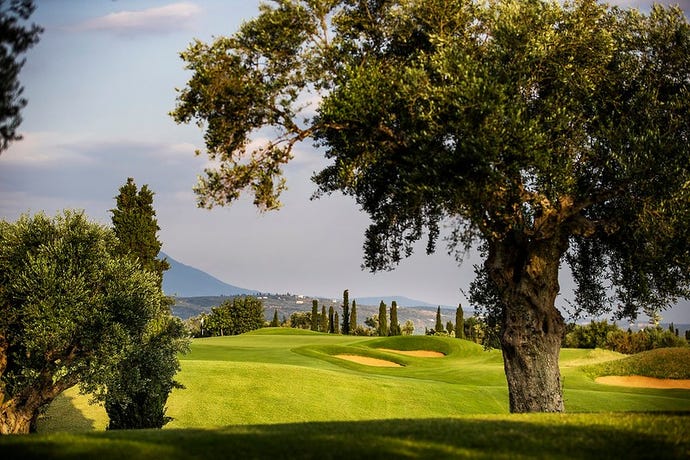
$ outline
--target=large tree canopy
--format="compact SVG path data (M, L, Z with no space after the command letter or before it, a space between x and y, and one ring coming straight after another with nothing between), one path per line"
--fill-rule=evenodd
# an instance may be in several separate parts
M225 205L249 187L259 207L273 209L284 186L281 167L290 160L293 143L309 137L322 147L332 164L313 176L321 194L341 191L354 197L373 222L366 233L365 264L373 270L390 269L412 252L414 243L426 236L428 252L434 251L442 223L451 223L451 246L460 255L477 243L486 259L480 274L488 282L486 298L500 298L501 339L512 412L564 410L557 359L564 322L554 303L559 290L558 271L561 262L568 261L577 283L576 300L582 311L594 313L615 309L621 317L664 308L680 297L688 297L690 278L690 28L680 9L654 6L649 14L602 5L594 1L505 0L490 2L431 0L277 0L230 38L220 38L208 45L196 41L182 56L193 74L172 115L179 123L195 120L206 127L207 153L221 163L197 187L201 206ZM302 119L299 115L309 92L320 95L315 117ZM274 140L256 148L249 141L258 129L269 127L277 133Z

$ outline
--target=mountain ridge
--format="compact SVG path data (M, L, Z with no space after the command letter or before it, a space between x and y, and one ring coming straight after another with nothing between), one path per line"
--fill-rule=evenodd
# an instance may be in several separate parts
M227 283L197 268L187 265L176 260L162 251L159 256L166 259L170 265L170 269L163 273L163 290L166 295L178 297L197 297L220 296L253 295L259 293L259 291L238 287Z

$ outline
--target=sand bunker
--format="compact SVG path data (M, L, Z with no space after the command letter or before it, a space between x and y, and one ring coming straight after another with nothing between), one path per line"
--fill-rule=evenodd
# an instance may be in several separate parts
M365 365L379 367L403 367L399 364L391 361L380 359L351 354L339 354L334 357L346 360Z
M605 376L596 378L596 382L601 384L621 386L645 388L666 389L690 389L690 380L666 379L662 379L639 376Z
M434 358L445 357L445 354L436 351L422 350L400 350L379 348L378 350L382 351L389 352L411 356L415 357Z

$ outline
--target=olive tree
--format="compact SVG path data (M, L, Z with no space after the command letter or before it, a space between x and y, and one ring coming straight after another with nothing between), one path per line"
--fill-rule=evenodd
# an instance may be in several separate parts
M144 333L149 322L157 316L164 303L155 273L143 270L128 258L113 255L112 250L118 242L112 230L88 221L83 214L67 211L52 219L40 213L32 217L24 216L15 222L0 221L0 434L25 433L35 430L35 423L42 410L63 391L78 384L98 394L104 382L115 371L124 351L132 347L132 338Z
M314 176L320 195L341 192L352 196L373 221L365 234L364 265L372 270L389 269L411 254L418 240L426 239L428 252L433 252L445 225L451 228L449 251L461 259L470 247L481 248L489 289L500 294L501 341L512 412L564 411L558 356L565 323L554 302L559 291L559 265L567 261L577 284L575 300L583 311L599 313L613 304L621 317L662 308L689 294L690 268L690 143L688 138L690 99L690 29L681 9L654 6L648 14L608 6L594 1L499 0L490 2L463 0L277 0L261 7L260 14L229 37L219 37L208 45L197 40L182 55L192 75L171 115L180 123L195 121L205 126L206 152L216 162L196 188L200 206L227 205L248 189L261 209L277 209L284 185L283 169L298 141L311 138L332 163ZM264 143L249 143L261 128L270 128L276 135Z

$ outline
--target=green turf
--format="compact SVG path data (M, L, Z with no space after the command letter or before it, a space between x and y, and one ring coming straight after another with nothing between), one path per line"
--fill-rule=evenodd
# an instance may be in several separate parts
M241 336L198 339L193 342L190 353L182 358L178 378L187 388L174 391L168 401L168 414L175 419L161 431L88 433L95 428L102 430L108 422L102 409L86 405L87 398L72 392L57 399L41 423L38 436L0 438L0 459L8 449L36 458L50 452L52 457L76 458L86 454L109 459L130 452L139 457L195 458L195 447L218 453L225 448L248 453L246 457L287 456L287 447L309 443L315 447L296 451L304 458L346 458L350 443L353 454L362 456L369 445L375 457L475 457L484 458L558 457L567 458L592 457L606 446L603 457L615 458L625 446L656 446L636 453L633 458L644 458L644 452L672 451L669 459L689 454L690 391L612 387L595 383L592 368L623 362L622 355L601 350L561 350L561 366L567 415L508 415L507 389L500 351L486 351L472 342L442 337L407 337L375 338L338 336L282 329L265 329ZM343 353L394 360L403 366L396 368L377 368L336 358ZM443 358L422 358L393 353L382 349L441 351ZM613 446L605 443L606 436L617 436ZM536 447L546 442L543 452Z
M62 459L178 459L239 458L350 459L357 458L380 459L402 458L459 459L621 459L685 459L690 455L690 416L679 414L622 414L600 413L595 416L584 414L479 415L448 418L429 418L252 425L235 425L211 430L195 428L115 432L61 433L27 436L0 437L0 458L25 459L57 458Z

